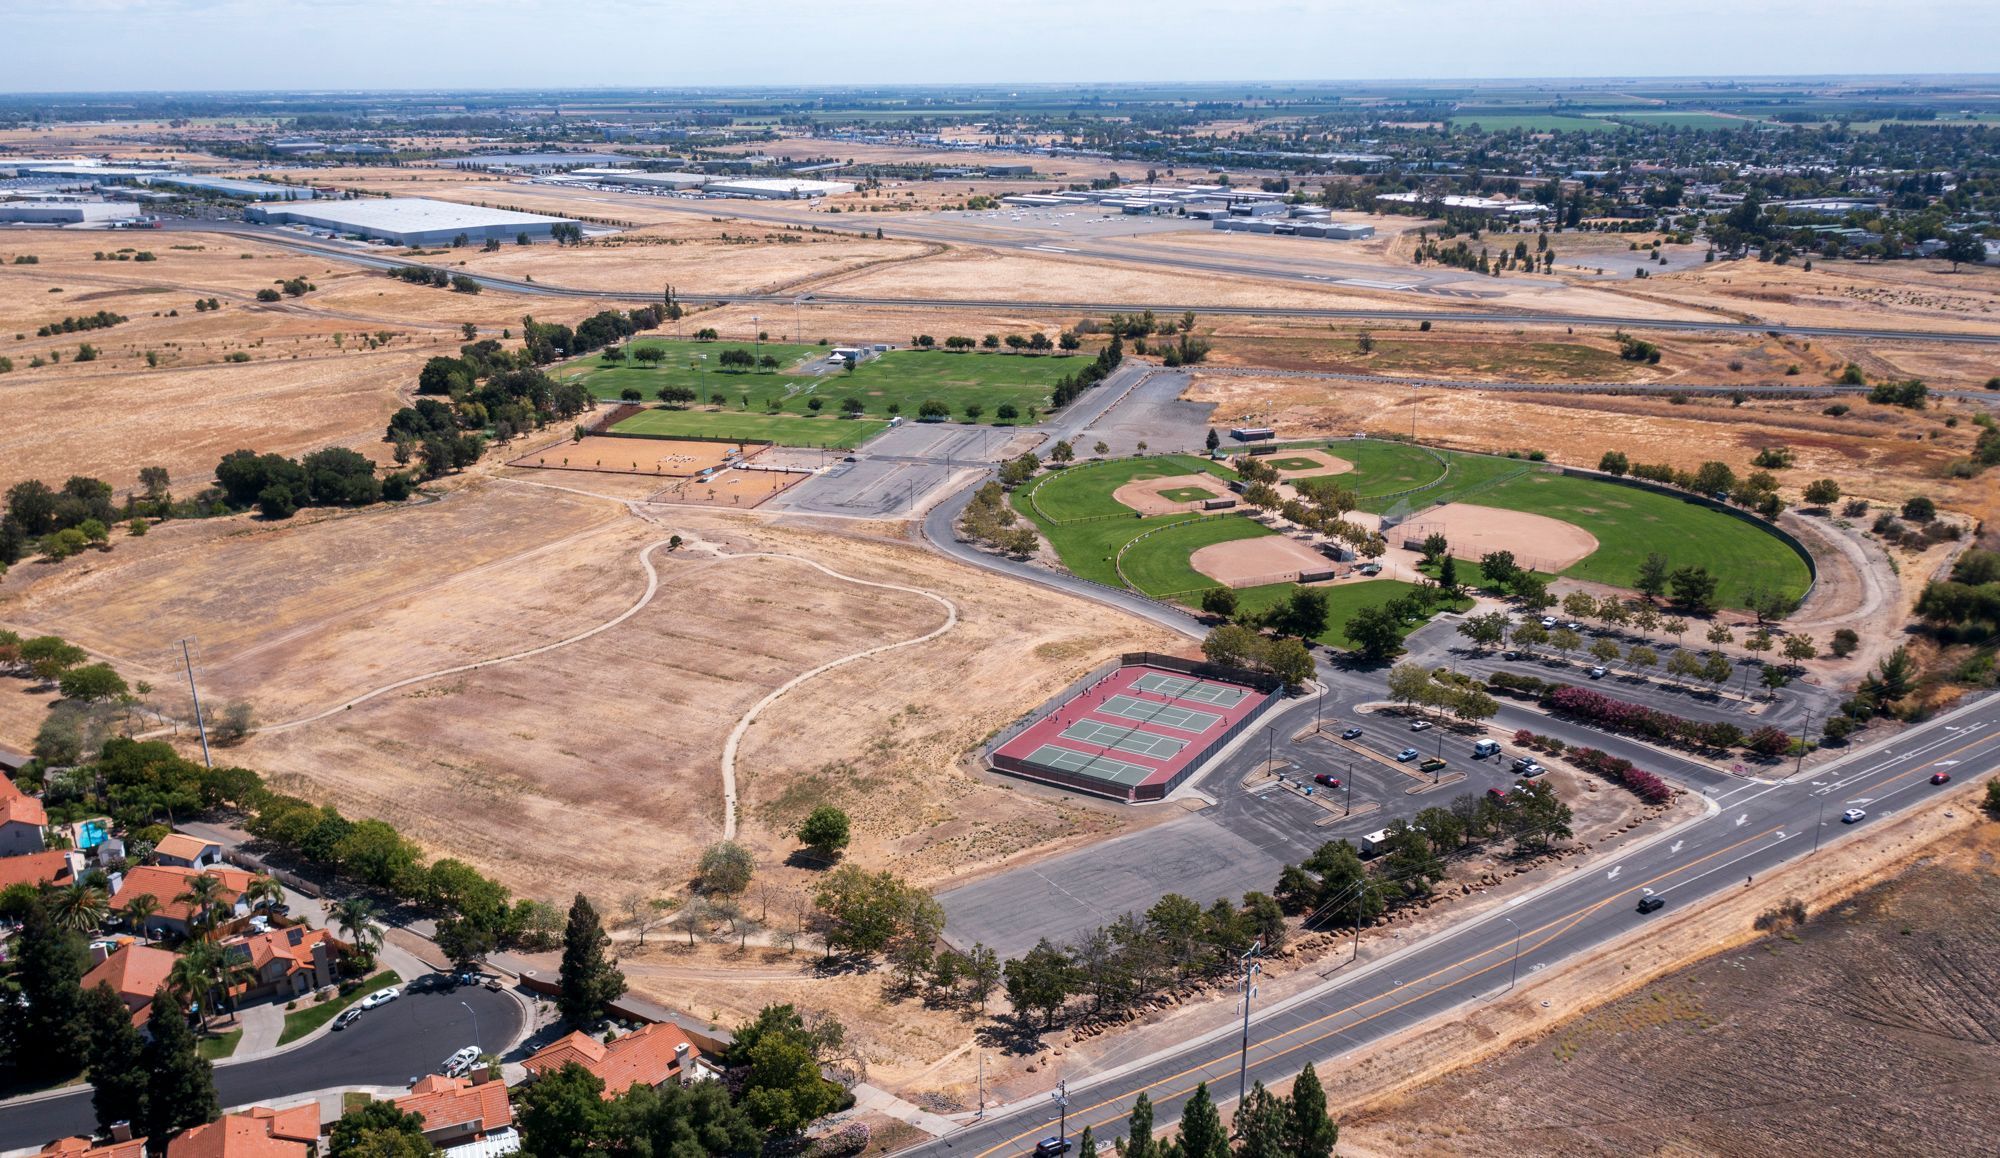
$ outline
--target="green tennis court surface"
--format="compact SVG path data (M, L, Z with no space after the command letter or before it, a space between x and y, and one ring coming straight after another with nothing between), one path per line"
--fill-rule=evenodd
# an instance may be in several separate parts
M1095 756L1051 745L1043 745L1025 759L1027 764L1053 770L1089 776L1122 785L1136 785L1143 781L1155 771L1142 766L1100 756Z
M1180 730L1198 733L1204 732L1221 722L1222 717L1175 706L1147 701L1124 695L1113 695L1095 709L1097 713L1135 721L1157 723Z
M1139 730L1134 726L1119 726L1095 720L1085 719L1071 725L1059 734L1062 738L1161 760L1169 759L1186 746L1188 741Z
M1173 699L1193 701L1223 708L1232 708L1241 703L1249 693L1244 689L1229 685L1208 682L1192 678L1154 673L1140 677L1132 685L1135 689L1165 696Z

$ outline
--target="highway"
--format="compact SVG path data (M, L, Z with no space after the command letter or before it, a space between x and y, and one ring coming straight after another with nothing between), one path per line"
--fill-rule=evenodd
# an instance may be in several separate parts
M1285 1003L1253 1013L1248 1077L1271 1083L1288 1079L1309 1062L1320 1067L1407 1029L1501 994L1513 981L1568 957L1589 953L1650 924L1671 922L1716 895L1743 888L1747 880L1816 853L1818 845L1860 839L1893 814L1947 792L1963 795L1968 784L2000 768L2000 702L1988 697L1819 769L1810 779L1785 784L1742 783L1713 793L1713 814L1605 862L1590 864L1493 914L1452 927ZM1240 1032L1233 1026L1115 1072L1070 1084L1069 1132L1092 1126L1101 1148L1121 1134L1133 1100L1142 1090L1153 1100L1159 1125L1174 1121L1197 1082L1207 1081L1219 1102L1236 1097ZM906 1154L974 1156L1025 1154L1053 1131L1053 1107L1037 1096L951 1135L905 1150ZM1640 897L1661 897L1666 908L1649 916L1634 911ZM1848 807L1864 808L1869 816L1851 826L1841 821ZM1954 783L1938 788L1928 780L1935 771L1950 771Z
M1986 333L1791 324L1782 321L1662 320L1639 317L1514 310L1336 308L1222 305L1199 302L1095 301L989 298L933 298L844 295L807 292L792 294L728 294L677 290L677 299L693 304L788 304L991 312L1026 310L1076 314L1141 313L1176 314L1188 311L1213 315L1386 322L1446 322L1472 324L1596 326L1610 328L1851 338L1982 346L2000 345L2000 331ZM282 229L229 222L191 220L170 222L168 228L252 237L270 244L377 269L424 263L321 241ZM483 287L535 295L636 303L660 301L660 291L556 286L453 269L452 273L466 273Z

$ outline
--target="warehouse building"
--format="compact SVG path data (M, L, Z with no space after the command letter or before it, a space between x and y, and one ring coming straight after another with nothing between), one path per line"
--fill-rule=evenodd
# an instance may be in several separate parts
M142 184L210 194L238 200L259 201L307 200L316 198L316 191L309 187L298 187L264 181L178 174L165 174L141 179Z
M0 201L0 222L57 225L80 224L104 224L136 220L144 212L140 206L128 203L77 201Z
M320 200L309 205L271 204L252 206L245 210L246 220L275 224L298 224L339 233L410 246L449 245L462 235L473 244L493 238L509 242L524 234L532 240L547 239L556 226L576 224L564 218L460 204L424 198L356 199L352 200Z
M821 197L854 192L856 187L853 183L785 178L726 178L710 181L705 187L706 192L715 195L764 199L796 199Z
M672 190L672 191L697 189L714 179L704 174L685 172L657 172L620 168L582 168L571 171L566 177L596 184L629 186L641 188Z

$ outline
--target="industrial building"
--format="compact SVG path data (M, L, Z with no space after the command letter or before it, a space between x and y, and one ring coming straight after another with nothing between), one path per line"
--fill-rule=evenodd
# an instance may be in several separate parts
M689 172L652 172L623 168L592 167L573 170L566 176L573 179L606 185L617 185L670 190L682 190L697 189L715 179L707 175Z
M161 174L140 179L141 184L214 194L225 198L259 201L309 200L318 196L311 187L299 187L264 181L178 174Z
M1543 215L1550 211L1548 207L1532 202L1512 201L1478 196L1456 195L1432 196L1414 192L1379 194L1376 201L1405 205L1426 206L1434 203L1446 209L1492 217L1522 217Z
M483 154L443 159L442 164L458 168L550 172L569 170L582 167L613 165L635 162L640 158L618 154L587 152L546 152L540 153Z
M523 234L533 240L548 238L555 226L576 224L565 218L475 206L423 198L355 199L351 200L319 200L309 205L271 204L252 206L245 210L246 220L275 224L299 224L343 234L413 246L447 245L462 235L473 244L493 238L511 242Z
M0 222L59 225L76 224L101 224L136 220L144 213L140 206L129 203L82 201L0 201Z
M796 199L820 197L854 192L856 187L853 183L785 178L727 178L708 182L704 187L706 192L716 195L765 199Z

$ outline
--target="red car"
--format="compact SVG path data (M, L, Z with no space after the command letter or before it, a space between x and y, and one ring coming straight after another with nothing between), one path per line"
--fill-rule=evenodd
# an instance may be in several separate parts
M1951 776L1948 772L1940 771L1933 774L1930 779L1930 783L1934 785L1941 785L1947 783L1951 780Z
M1315 783L1330 788L1339 788L1343 785L1340 779L1329 774L1322 773L1314 776Z

